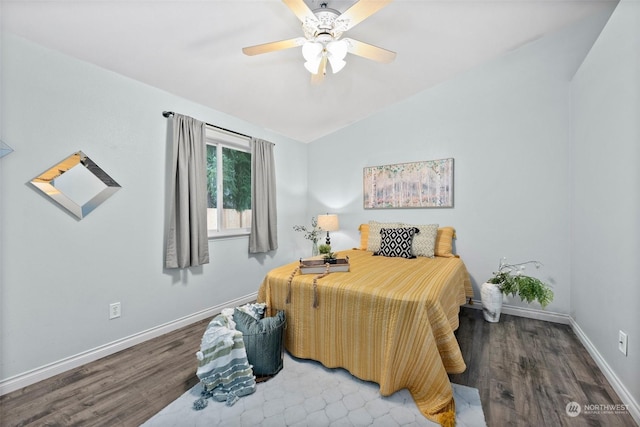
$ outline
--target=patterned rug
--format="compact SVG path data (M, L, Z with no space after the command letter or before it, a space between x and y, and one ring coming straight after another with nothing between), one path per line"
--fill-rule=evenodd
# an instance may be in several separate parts
M343 369L328 369L318 362L293 358L285 352L283 370L267 381L258 383L255 393L241 398L231 407L208 398L208 406L199 411L193 410L193 403L199 398L202 387L198 384L169 405L145 423L143 427L192 426L279 426L304 426L313 427L336 426L438 426L426 419L418 410L409 392L405 388L385 398L379 394L379 386L375 383L360 380ZM457 427L487 427L477 389L453 384L456 407Z

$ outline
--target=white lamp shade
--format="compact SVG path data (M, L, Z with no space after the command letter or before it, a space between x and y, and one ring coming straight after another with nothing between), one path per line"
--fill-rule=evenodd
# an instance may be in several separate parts
M347 44L343 39L338 41L333 41L327 44L326 48L330 55L329 56L330 58L333 57L341 60L345 58L347 54L348 49Z
M332 71L334 74L343 69L346 64L344 60L348 52L348 46L346 41L342 40L334 41L328 43L325 48L323 44L319 42L308 41L303 44L302 49L303 56L306 61L304 65L307 70L313 74L317 74L323 57L326 55L326 57L331 66Z
M303 56L306 61L304 64L305 68L312 74L317 74L319 70L320 65L322 58L322 53L324 48L322 44L317 42L312 42L308 41L303 44L302 48L302 52Z
M339 72L347 64L344 60L347 54L347 45L345 41L341 40L339 41L334 41L327 44L326 49L328 53L328 59L331 65L332 70L334 74Z
M319 64L319 60L324 46L320 43L307 41L303 44L302 48L302 52L303 56L306 61L312 62L317 60Z
M328 59L331 65L332 71L335 74L342 70L346 64L344 60L331 57L328 58Z
M312 74L317 74L319 71L320 64L321 60L321 58L317 58L317 59L310 61L308 61L304 63L304 67Z
M339 230L339 222L337 214L327 214L325 215L318 215L317 224L318 222L318 227L324 231L335 231Z

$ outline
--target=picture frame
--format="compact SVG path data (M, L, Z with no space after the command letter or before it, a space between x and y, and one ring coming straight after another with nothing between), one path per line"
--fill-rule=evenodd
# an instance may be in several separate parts
M363 171L363 209L425 208L452 208L454 204L453 190L454 178L454 158L448 158L443 159L365 167Z

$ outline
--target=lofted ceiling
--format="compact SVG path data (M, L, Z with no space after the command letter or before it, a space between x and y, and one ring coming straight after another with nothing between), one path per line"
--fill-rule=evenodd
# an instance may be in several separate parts
M397 52L395 62L384 64L351 55L346 58L347 66L335 76L329 70L323 84L312 85L299 47L251 57L242 53L242 47L302 36L301 22L281 0L63 0L2 0L0 10L3 29L42 45L201 104L302 142L313 141L501 55L598 13L610 13L618 2L611 0L396 0L347 32L346 36ZM350 0L325 0L329 7L343 12L356 1ZM321 0L305 0L312 10L320 7Z

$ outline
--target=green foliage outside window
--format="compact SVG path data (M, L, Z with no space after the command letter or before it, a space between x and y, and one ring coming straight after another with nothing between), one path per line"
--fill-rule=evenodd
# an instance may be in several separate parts
M207 179L208 201L208 208L217 208L217 184L216 186L217 178L217 146L207 145Z
M223 148L223 164L224 176L223 180L224 198L223 207L227 209L234 209L239 212L247 210L251 208L251 153L240 151L227 148Z
M237 211L240 215L240 226L243 227L241 213L251 209L251 153L226 147L222 147L222 206L224 210L231 209ZM208 208L217 208L218 204L218 172L217 168L218 164L218 147L214 145L207 145L207 174Z

